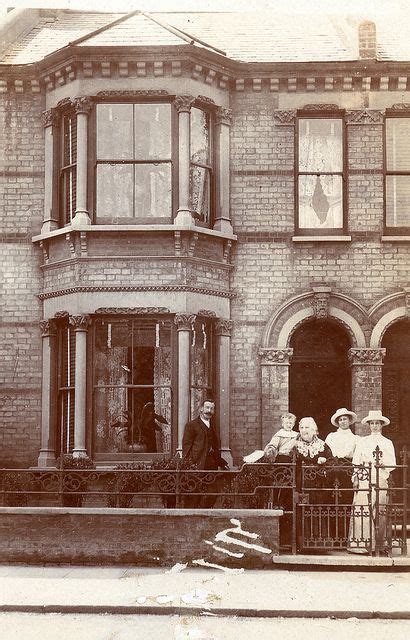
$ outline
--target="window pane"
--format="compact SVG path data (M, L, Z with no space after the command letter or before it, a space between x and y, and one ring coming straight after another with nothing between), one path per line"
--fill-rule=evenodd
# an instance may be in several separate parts
M197 108L191 108L191 160L198 163L209 164L209 131L210 127L209 118L209 114Z
M171 345L171 327L169 321L156 319L149 321L124 320L102 321L97 322L95 335L94 378L94 404L96 447L98 453L138 452L142 453L171 452L171 372L172 368Z
M386 148L387 170L392 171L410 171L410 118L391 118L386 120Z
M410 226L410 176L386 176L386 225L392 227L397 227Z
M210 216L210 173L209 169L191 165L190 172L190 208L193 216L205 222L209 222Z
M69 167L63 170L61 175L62 195L63 218L65 224L69 224L74 216L76 208L76 166L72 167Z
M133 172L134 170L132 165L119 165L111 164L109 165L98 165L96 186L97 194L97 217L133 217Z
M135 165L135 217L171 217L171 165L167 163L157 164Z
M299 119L299 171L310 172L343 172L343 166L342 125L342 119Z
M342 228L343 224L342 176L321 176L299 176L299 227L317 229Z
M133 159L133 104L99 104L97 107L97 159Z
M77 151L77 121L76 116L72 115L63 117L63 148L62 167L76 163Z
M135 159L139 160L156 159L169 159L171 156L171 109L169 104L138 104L134 106L135 128Z

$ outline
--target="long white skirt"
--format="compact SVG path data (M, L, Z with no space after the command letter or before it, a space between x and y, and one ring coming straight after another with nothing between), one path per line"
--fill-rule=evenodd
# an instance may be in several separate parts
M352 507L352 515L350 521L348 548L349 552L360 553L367 553L375 550L376 540L376 533L375 529L376 519L376 498L377 492L373 486L369 493L369 484L368 480L359 480L359 489L355 492ZM379 502L378 537L379 542L383 544L385 539L386 527L387 479L380 479L379 482L380 489L378 493Z

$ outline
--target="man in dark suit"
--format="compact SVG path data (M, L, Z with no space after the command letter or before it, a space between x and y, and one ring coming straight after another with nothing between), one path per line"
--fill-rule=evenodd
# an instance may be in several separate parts
M220 455L220 444L218 436L212 421L215 409L215 403L211 400L204 400L200 408L199 416L185 425L182 446L183 459L188 461L196 465L197 469L204 470L217 470L218 468L227 469L228 466L226 462ZM191 496L185 501L185 505L191 507L212 507L216 499L215 496L195 496ZM209 485L208 490L216 491L216 486Z

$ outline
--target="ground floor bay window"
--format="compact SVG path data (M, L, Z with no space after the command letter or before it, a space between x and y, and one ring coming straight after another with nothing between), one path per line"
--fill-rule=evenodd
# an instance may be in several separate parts
M216 372L214 346L215 318L191 314L162 314L155 316L140 314L97 314L90 316L65 316L55 322L55 357L57 361L57 422L55 432L55 450L57 456L63 453L82 454L86 452L97 461L119 461L150 458L156 455L171 456L177 450L180 437L180 414L184 411L184 422L197 415L202 400L214 396ZM186 384L183 389L179 388L180 371L185 374ZM181 317L184 331L181 332Z

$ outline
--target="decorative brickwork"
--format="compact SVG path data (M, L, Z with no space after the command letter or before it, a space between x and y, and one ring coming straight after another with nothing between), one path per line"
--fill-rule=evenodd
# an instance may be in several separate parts
M258 353L261 361L261 365L289 365L293 353L293 349L289 348L285 349L267 349L259 349Z

